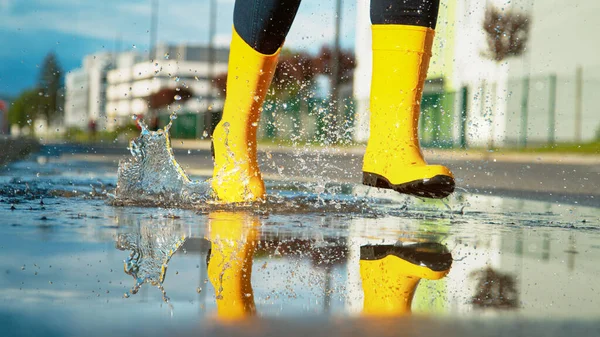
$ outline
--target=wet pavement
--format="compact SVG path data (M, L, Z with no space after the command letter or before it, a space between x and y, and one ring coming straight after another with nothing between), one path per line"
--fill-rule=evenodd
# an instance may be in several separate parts
M599 155L581 156L575 158L565 155L559 158L543 154L525 154L516 157L509 154L489 152L484 153L463 151L443 152L425 149L424 154L428 162L448 165L455 175L458 186L466 192L503 197L531 199L557 203L600 207L600 159ZM317 148L305 146L293 147L261 146L258 157L263 173L267 179L277 181L281 180L306 182L325 181L335 181L354 184L360 184L362 177L362 155L365 149L357 148ZM98 144L93 147L57 144L44 146L41 152L54 156L60 155L64 156L65 165L70 166L74 162L90 162L105 165L111 170L118 165L119 160L129 155L125 145L109 144ZM190 142L174 140L173 145L175 154L179 163L189 174L197 176L207 176L212 174L212 161L209 143ZM198 146L192 149L187 145Z
M600 208L566 203L482 195L460 192L445 201L427 201L388 193L347 181L326 183L317 176L299 181L274 177L267 183L270 200L260 207L238 208L207 206L194 210L111 206L109 200L116 183L117 166L105 156L72 156L64 148L15 163L0 171L0 214L1 288L0 316L6 335L218 335L278 336L285 335L343 336L395 335L468 336L557 336L569 334L596 336L600 334L600 295L596 281L600 274Z

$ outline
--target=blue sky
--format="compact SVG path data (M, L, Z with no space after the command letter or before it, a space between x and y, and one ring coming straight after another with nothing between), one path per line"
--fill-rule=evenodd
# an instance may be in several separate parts
M83 56L90 53L115 50L117 38L121 40L121 50L137 50L143 53L147 52L149 42L150 0L0 0L0 95L17 95L21 90L34 86L38 76L39 66L48 51L56 52L64 70L69 71L80 66ZM179 43L184 42L199 44L206 43L208 39L208 0L160 0L158 38L159 42ZM304 0L286 42L288 48L316 51L321 45L333 42L334 1ZM234 0L217 0L218 6L216 42L220 45L226 46L230 39ZM342 47L352 48L354 41L355 1L344 0L342 31Z

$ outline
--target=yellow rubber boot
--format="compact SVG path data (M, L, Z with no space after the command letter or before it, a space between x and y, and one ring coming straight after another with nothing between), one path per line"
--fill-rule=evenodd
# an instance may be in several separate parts
M364 296L363 314L367 315L384 316L396 316L410 313L413 297L420 279L436 280L442 278L449 272L452 261L451 255L443 245L435 243L426 243L407 246L378 245L361 247L360 271Z
M261 111L265 96L272 80L277 63L280 50L271 55L265 55L256 51L243 40L237 33L234 27L230 50L227 83L227 90L222 119L213 132L214 168L212 186L218 200L226 203L247 202L264 199L266 192L256 158L256 134Z
M426 27L403 25L387 25L372 25L373 68L370 104L370 136L364 158L363 171L363 184L371 186L392 189L402 193L423 197L444 198L454 191L454 178L449 169L438 165L427 165L420 150L418 134L418 125L422 92L428 69L434 35L434 30Z
M257 229L259 222L257 217L243 212L228 212L218 211L210 214L209 225L210 229L211 253L208 265L208 277L215 290L218 317L225 321L236 321L255 314L255 306L251 282L252 262L257 236Z

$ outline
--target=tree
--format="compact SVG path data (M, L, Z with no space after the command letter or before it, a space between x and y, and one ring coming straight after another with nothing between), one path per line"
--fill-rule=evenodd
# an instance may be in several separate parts
M158 110L167 107L172 104L176 103L180 103L182 104L193 97L193 92L189 89L185 87L178 87L176 88L164 88L153 94L149 96L148 100L150 111L150 128L154 129L158 129L159 124L158 115Z
M286 113L292 114L294 133L298 135L300 126L300 115L308 112L309 106L308 100L315 85L315 77L322 74L332 77L331 61L333 53L329 47L322 47L318 54L314 55L286 50L282 51L274 74L271 86L266 98L267 107L271 107L277 102L284 102L296 107L288 109ZM340 51L338 59L339 71L339 78L337 83L346 83L352 80L351 75L356 63L354 53L347 51ZM217 75L211 84L220 92L226 93L227 73ZM268 108L265 116L267 123L267 134L275 138L274 116L268 112L273 110Z
M18 125L21 129L27 126L33 131L33 120L38 114L42 106L41 104L42 98L38 89L30 89L21 93L14 101L11 105L8 111L9 122L13 125Z
M40 102L40 113L46 120L49 125L57 116L62 109L59 105L61 101L59 97L59 93L62 83L62 71L55 53L51 52L46 55L41 68L38 86L42 95L42 99Z
M529 35L529 30L530 24L529 15L512 10L502 10L493 5L487 5L483 26L486 36L487 49L483 54L495 62L499 63L512 56L519 56L525 51Z
M306 89L310 89L316 76L320 74L331 76L331 71L330 67L331 63L332 52L330 48L325 46L321 48L318 54L314 56L304 53L293 52L285 49L280 55L278 64L273 78L272 85L273 90L269 93L272 98L283 98L295 96ZM339 56L340 72L340 76L339 83L345 83L351 80L350 74L355 67L355 57L351 52L345 51L341 51ZM219 92L225 92L226 88L227 73L217 75L212 84Z
M352 72L356 65L355 55L349 51L340 50L337 61L339 68L339 78L338 83L341 84L346 83L352 80ZM323 46L313 61L313 63L316 69L317 73L332 76L332 71L331 67L332 63L331 60L333 56L333 52L329 46Z
M477 308L492 308L509 310L519 308L519 294L515 277L511 275L499 272L489 267L482 270L473 272L469 276L478 280L476 287L476 292L470 302Z
M522 55L526 48L529 35L530 20L529 15L512 10L502 10L493 5L487 5L483 25L483 29L486 34L486 38L487 50L483 51L482 54L496 63L496 73L498 74L500 70L500 64L508 58ZM494 120L497 96L497 84L495 81L492 86L493 104L489 119L490 127L488 146L490 149L494 148L495 127Z

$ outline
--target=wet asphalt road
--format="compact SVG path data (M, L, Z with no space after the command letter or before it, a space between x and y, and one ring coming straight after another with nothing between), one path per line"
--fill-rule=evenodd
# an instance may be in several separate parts
M444 164L450 167L456 176L457 187L472 193L499 196L504 196L587 206L600 207L600 165L586 164L545 163L538 160L532 154L530 162L504 160L466 159L462 156L441 162L432 155L425 154L429 162ZM362 175L362 156L354 151L335 153L312 150L304 150L292 151L287 148L259 152L259 161L266 179L276 179L308 181L332 181L354 183L360 183ZM118 161L129 155L125 145L101 145L93 146L53 144L43 146L40 152L51 156L64 155L96 162L112 162L116 173ZM175 157L188 173L195 176L209 176L212 168L211 150L201 149L188 150L184 149L174 149Z

